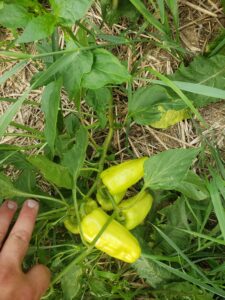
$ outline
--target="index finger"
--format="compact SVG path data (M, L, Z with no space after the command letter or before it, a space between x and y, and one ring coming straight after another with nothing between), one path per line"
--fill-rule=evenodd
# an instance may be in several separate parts
M24 204L22 208L18 218L9 235L3 247L0 255L3 260L10 262L19 266L21 265L24 257L26 255L33 230L39 206L37 201L32 200L27 200Z

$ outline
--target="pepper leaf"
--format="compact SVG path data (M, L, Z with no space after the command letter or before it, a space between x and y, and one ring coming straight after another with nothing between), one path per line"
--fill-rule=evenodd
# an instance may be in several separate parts
M204 180L203 180L197 175L193 172L192 171L188 171L187 175L185 177L181 182L174 185L174 188L175 190L180 192L187 197L194 200L203 200L209 197L209 193L206 187Z
M79 94L80 89L81 87L81 83L83 75L90 72L92 67L93 61L93 55L91 51L83 51L81 52L76 52L71 55L72 59L70 64L68 66L63 72L64 86L68 93L70 99L76 98Z
M62 83L61 77L57 80L52 82L46 86L42 96L41 105L42 111L44 112L45 116L45 131L44 131L46 139L51 150L54 155L54 150L55 142L57 131L57 123L59 106L60 98L60 94Z
M144 164L144 174L145 186L150 188L154 190L162 189L166 190L170 190L175 189L175 186L182 181L187 174L188 170L190 167L194 159L200 151L199 149L171 149L166 151L165 151L155 155L146 160Z
M100 88L102 89L92 90L88 90L86 98L86 102L93 108L97 115L99 119L100 125L103 129L106 125L107 121L107 116L106 112L108 108L109 103L112 96L110 90L106 88Z
M22 6L18 4L11 4L3 3L3 8L0 9L0 24L5 27L12 28L22 28L26 26L26 25L32 17L32 15L28 13L26 9Z
M27 24L22 35L18 38L17 42L20 43L26 43L38 40L45 38L49 36L53 33L56 22L56 21L55 17L50 14L45 14L47 15L42 15L35 18L32 18Z
M83 76L82 87L90 89L98 89L108 84L120 84L129 81L131 77L127 70L120 62L115 56L108 51L104 49L93 49L94 58L94 62L91 71Z
M15 188L13 184L8 177L7 178L4 174L0 173L0 199L3 198L11 198L17 196L18 196L22 193Z
M72 300L76 298L74 297L78 297L81 291L81 284L83 272L82 266L75 264L74 265L62 278L61 282L63 293L63 299L68 300Z
M171 110L179 110L184 108L185 106L182 101L172 101L172 99L165 88L157 85L153 86L148 86L137 90L130 99L128 105L128 116L133 119L139 124L144 125L148 125L154 122L159 121L166 111ZM168 120L165 125L168 126ZM172 120L169 122L172 123Z
M63 24L66 24L67 26L71 26L77 21L83 17L91 6L93 2L93 0L68 0L64 1L60 0L50 0L50 2L56 16L61 18L63 20Z
M54 163L44 156L39 155L37 156L32 156L28 158L28 161L37 168L47 181L54 184L59 187L63 187L69 189L73 188L72 187L72 179L67 168L61 165Z
M88 143L88 133L86 128L82 126L81 126L77 133L76 138L76 144L72 145L74 146L64 154L62 164L66 167L67 167L69 171L72 176L74 183L75 184L81 168L83 165L85 159L86 151Z

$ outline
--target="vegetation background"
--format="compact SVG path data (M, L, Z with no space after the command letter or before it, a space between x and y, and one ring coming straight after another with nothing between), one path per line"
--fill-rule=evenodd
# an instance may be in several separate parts
M208 0L201 1L137 0L67 1L53 0L47 1L0 1L0 57L1 61L0 96L0 185L0 203L7 197L15 198L21 204L27 196L40 199L42 207L28 256L24 263L25 270L38 261L49 266L54 275L52 285L44 299L135 299L190 300L225 299L225 269L224 253L225 237L224 182L225 136L225 76L225 58L224 1ZM68 214L68 205L74 205L77 214L77 203L87 196L94 196L102 168L141 156L157 157L150 162L155 168L146 170L144 181L148 183L154 198L154 206L144 223L133 231L142 246L142 256L135 264L129 265L108 256L91 247L83 245L79 236L71 234L64 229L63 222ZM142 187L140 182L127 195L131 195ZM181 167L182 161L186 161L186 165ZM163 118L163 124L156 123ZM76 184L70 184L71 177ZM172 181L166 181L170 176Z

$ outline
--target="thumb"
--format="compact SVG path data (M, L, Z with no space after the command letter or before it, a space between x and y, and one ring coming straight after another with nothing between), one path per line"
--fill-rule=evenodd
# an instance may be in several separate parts
M36 265L25 275L27 276L31 286L33 286L36 296L37 294L37 299L40 299L44 294L47 290L50 284L50 280L51 276L50 270L45 266L40 264Z

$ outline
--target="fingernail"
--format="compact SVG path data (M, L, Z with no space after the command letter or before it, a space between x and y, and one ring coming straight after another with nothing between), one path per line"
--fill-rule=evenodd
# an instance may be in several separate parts
M17 204L15 202L11 201L7 201L7 207L11 210L15 210L17 208Z
M30 208L34 208L38 206L38 202L34 200L28 200L27 202L27 206Z

